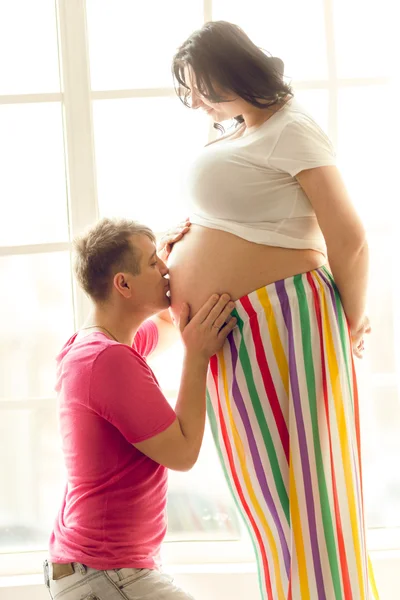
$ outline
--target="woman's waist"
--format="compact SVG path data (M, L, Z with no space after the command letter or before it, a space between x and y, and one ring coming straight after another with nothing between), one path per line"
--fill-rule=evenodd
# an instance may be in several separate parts
M178 313L182 302L188 302L194 315L211 294L227 292L235 300L260 287L299 273L310 271L324 264L325 258L321 253L311 250L298 250L255 244L228 233L192 225L190 233L174 247L169 261L172 309L174 313Z

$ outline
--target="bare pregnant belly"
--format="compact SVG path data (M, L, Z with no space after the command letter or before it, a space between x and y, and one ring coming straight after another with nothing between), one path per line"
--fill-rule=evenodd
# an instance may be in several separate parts
M183 302L189 303L192 317L213 293L229 293L234 300L272 282L317 268L326 262L325 256L313 250L296 250L279 248L252 243L236 236L222 231L192 225L190 230L179 243L175 244L168 262L170 274L171 298L171 306L174 317L178 317Z

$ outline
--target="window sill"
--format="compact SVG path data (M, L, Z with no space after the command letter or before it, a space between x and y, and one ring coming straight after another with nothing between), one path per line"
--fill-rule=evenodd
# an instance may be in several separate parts
M196 600L217 600L228 597L232 600L242 600L244 596L259 600L256 566L255 562L233 563L165 564L165 570L174 576L178 584L196 596ZM380 595L380 600L397 600L397 591L400 586L400 550L383 550L371 552L371 558L373 563ZM12 576L0 577L0 600L23 600L28 597L32 600L48 600L48 594L43 582L43 576L38 574Z
M228 563L224 564L166 565L165 570L172 575L177 583L190 593L194 594L197 600L217 600L228 597L232 600L242 600L246 592L250 598L258 599L258 580L255 563ZM0 577L0 600L24 600L28 598L32 600L48 600L48 593L44 585L42 574L33 575L23 575L4 577Z
M247 536L243 535L242 539L234 541L171 541L163 543L161 556L163 565L167 565L168 569L172 570L186 566L190 569L199 568L210 565L211 569L215 565L237 565L252 564L254 560L254 553L252 545ZM33 551L29 552L18 552L7 554L0 554L0 579L22 576L41 575L43 561L47 558L47 551ZM383 528L379 529L368 530L368 547L371 555L377 559L381 556L400 556L400 528Z
M255 563L220 563L220 564L168 565L165 566L165 571L174 576L184 575L227 574L236 574L257 573L257 568ZM43 585L43 574L25 574L23 575L17 575L0 577L0 588L8 588ZM399 559L400 561L400 552Z

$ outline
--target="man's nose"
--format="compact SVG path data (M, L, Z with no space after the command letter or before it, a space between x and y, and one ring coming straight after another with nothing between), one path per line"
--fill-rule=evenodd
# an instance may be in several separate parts
M166 264L160 259L160 272L162 275L164 277L169 274L169 270Z

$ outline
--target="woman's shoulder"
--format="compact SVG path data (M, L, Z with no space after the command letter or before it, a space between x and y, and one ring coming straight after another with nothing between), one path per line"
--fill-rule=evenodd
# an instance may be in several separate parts
M280 110L276 112L277 119L275 120L275 124L282 129L290 124L300 124L314 126L318 126L315 120L305 107L293 96L289 101L284 104Z
M291 97L288 101L275 111L273 115L260 125L248 128L242 123L236 123L227 128L224 133L208 143L205 147L222 147L215 142L228 142L227 146L222 144L223 147L228 147L232 141L235 147L238 143L240 147L244 146L250 148L265 147L265 143L272 148L282 137L290 143L291 138L295 139L303 137L314 138L324 138L328 139L326 134L307 110L295 97Z
M298 102L296 98L292 97L275 111L262 125L249 128L245 134L245 136L261 142L262 143L267 141L269 145L276 143L282 135L288 138L291 134L296 135L303 130L307 135L307 130L320 129L316 122L305 108Z
M298 138L305 138L323 141L331 146L331 143L327 134L308 111L296 98L292 98L283 108L280 120L276 121L278 138L283 137L287 140Z

